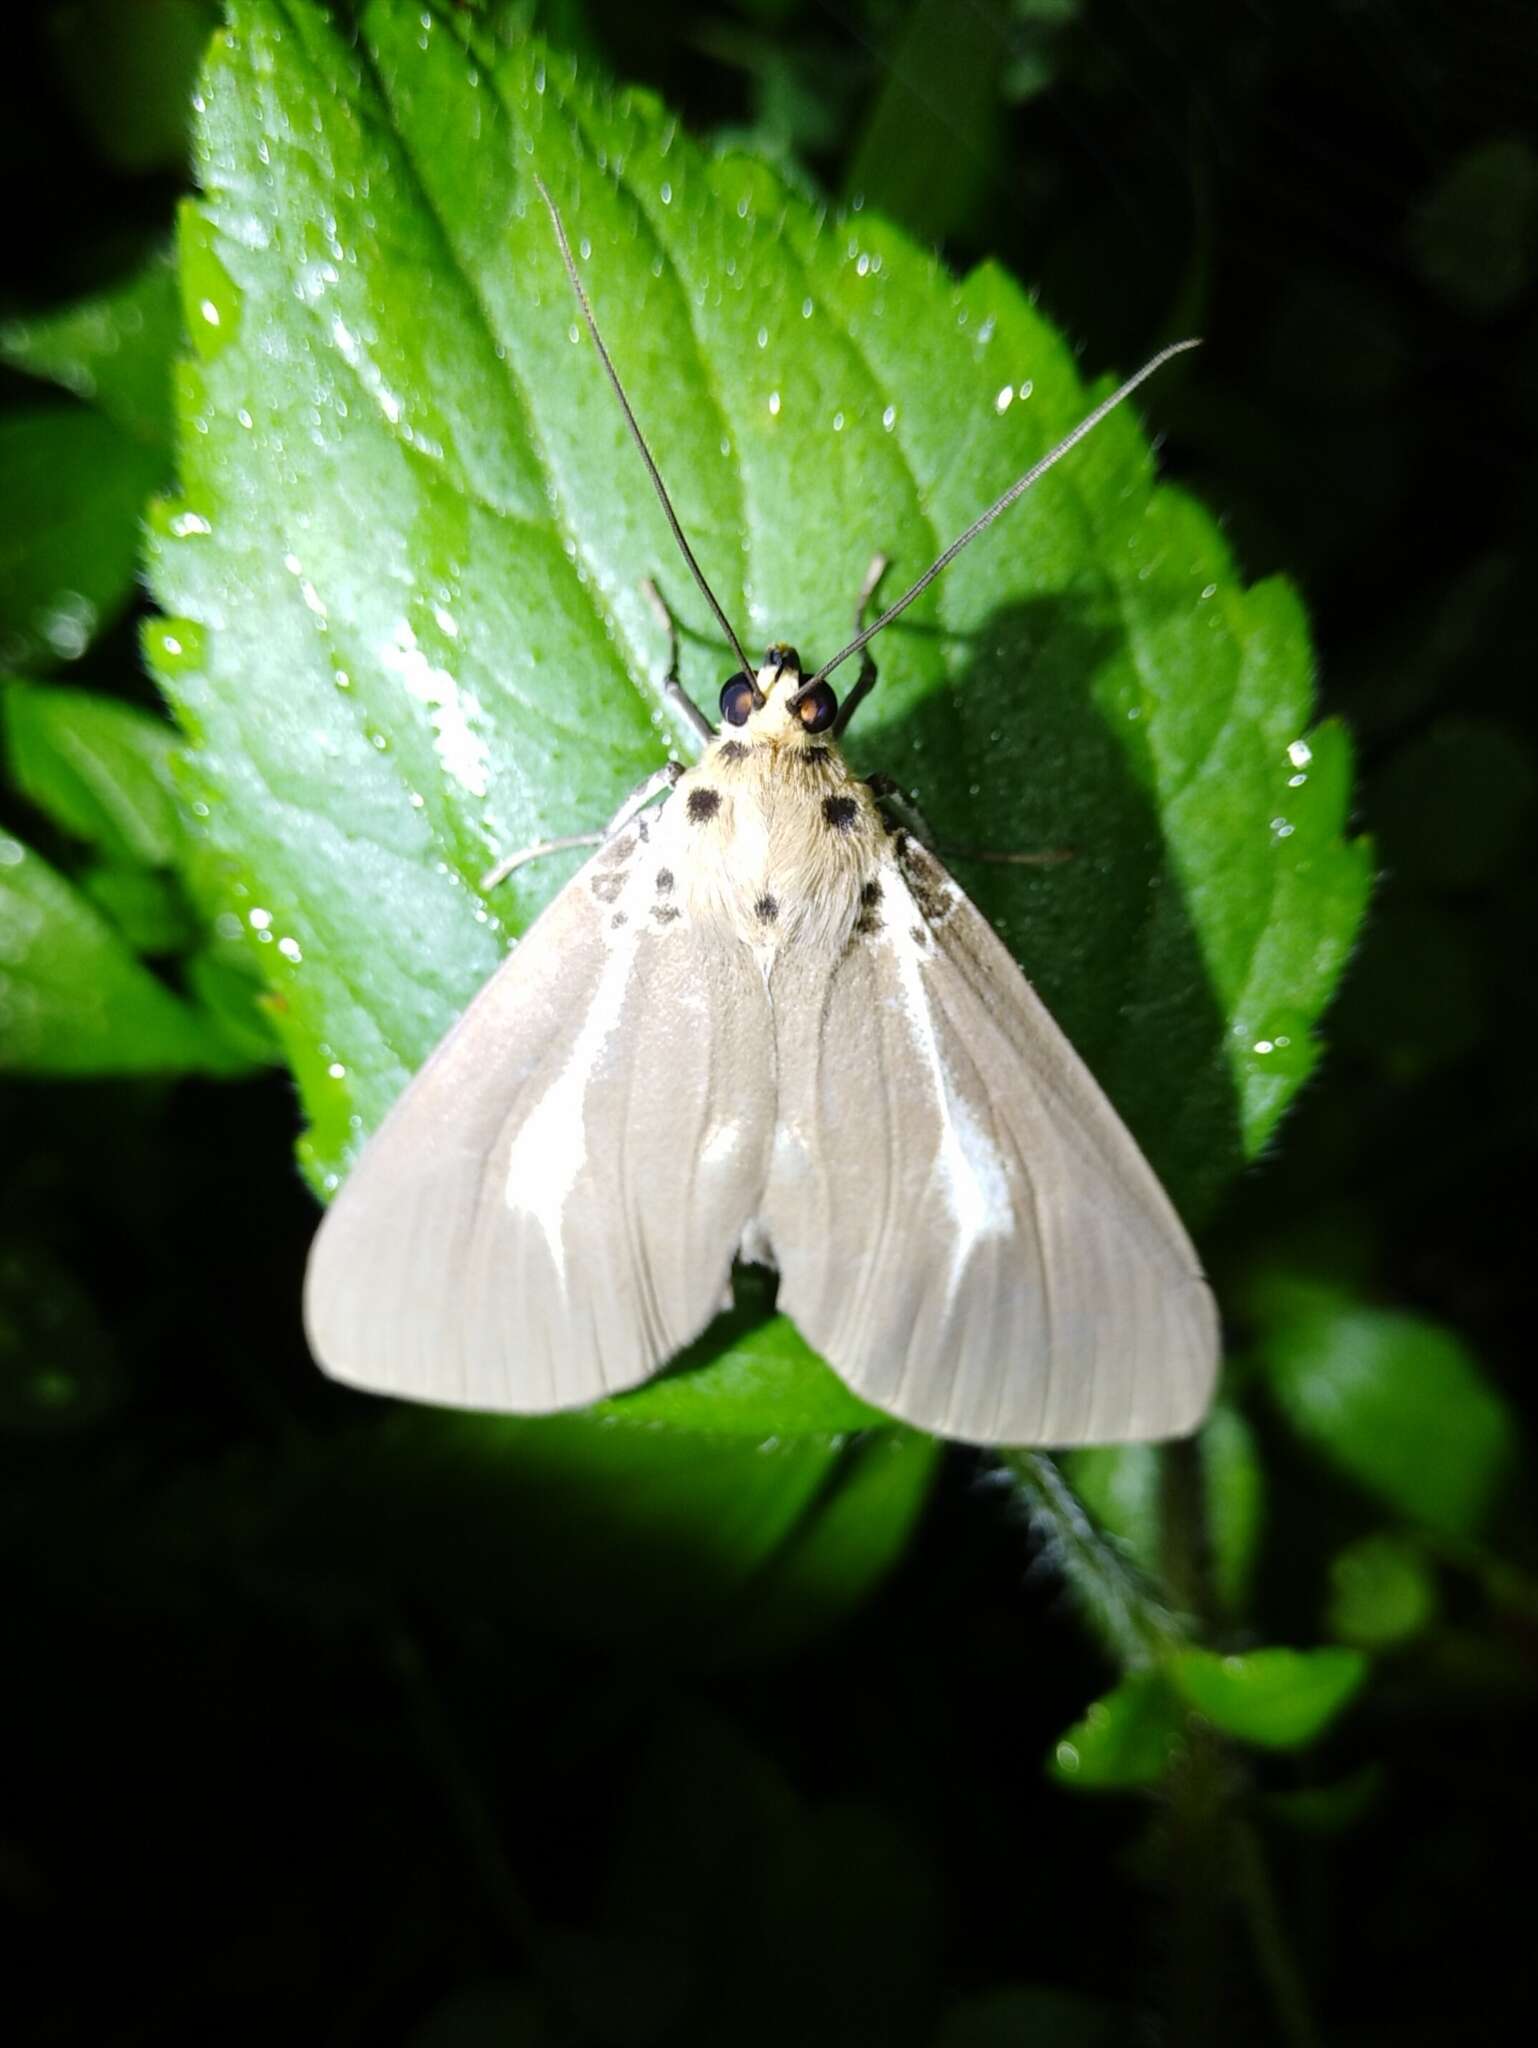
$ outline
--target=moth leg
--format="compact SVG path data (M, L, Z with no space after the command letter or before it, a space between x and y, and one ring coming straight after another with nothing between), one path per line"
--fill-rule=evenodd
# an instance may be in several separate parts
M669 649L668 666L663 685L665 698L679 710L703 745L708 745L715 737L714 728L683 688L679 675L679 639L676 621L655 583L649 578L642 578L640 586L642 593L668 637Z
M878 804L887 809L898 824L921 843L947 859L970 860L994 864L1032 866L1053 866L1072 860L1075 856L1071 849L1054 849L1032 852L997 851L951 844L939 845L930 825L915 801L888 776L878 774L867 779L867 785Z
M552 853L601 845L624 829L645 807L674 786L685 771L679 762L669 761L650 775L632 791L602 831L538 841L500 860L480 878L478 886L484 894L497 886L522 865Z
M842 704L832 729L834 738L840 738L847 729L859 704L875 685L877 674L875 661L868 644L861 652L861 665L855 682ZM888 565L888 558L878 552L872 559L858 595L854 613L854 625L857 633L863 627L865 611Z

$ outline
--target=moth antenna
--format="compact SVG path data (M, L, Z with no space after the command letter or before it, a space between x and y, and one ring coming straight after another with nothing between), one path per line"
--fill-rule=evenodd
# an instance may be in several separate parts
M684 533L656 465L598 327L588 295L578 272L562 218L548 188L537 172L532 175L534 183L549 212L562 259L587 328L651 480L672 533L686 563L745 673L750 676L755 672L733 628L710 587Z
M786 702L791 710L836 668L861 649L923 592L957 555L1140 386L1173 357L1200 345L1200 338L1190 338L1164 347L1087 415L1061 441L1010 486L989 508L976 518L911 587L833 657Z

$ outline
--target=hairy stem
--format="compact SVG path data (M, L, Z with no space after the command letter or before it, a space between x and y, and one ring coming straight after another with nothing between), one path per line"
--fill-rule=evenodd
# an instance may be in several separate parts
M1008 1450L999 1453L999 1462L1009 1474L1034 1531L1046 1547L1080 1609L1112 1658L1126 1669L1145 1665L1186 1638L1186 1625L1122 1547L1098 1526L1052 1459L1043 1452Z

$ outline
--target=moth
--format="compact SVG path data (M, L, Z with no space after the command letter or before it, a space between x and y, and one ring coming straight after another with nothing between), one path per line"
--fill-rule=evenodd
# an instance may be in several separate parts
M718 729L682 693L674 645L668 688L700 736L699 760L651 776L600 834L547 843L499 864L487 887L535 852L595 842L598 850L549 904L427 1061L369 1142L320 1226L308 1264L305 1317L314 1357L334 1377L383 1394L485 1410L536 1412L574 1408L637 1386L671 1359L717 1315L736 1259L777 1268L779 1307L856 1393L926 1431L977 1444L1063 1445L1172 1437L1195 1429L1211 1398L1219 1338L1214 1303L1180 1219L1131 1136L990 925L905 815L893 785L853 774L838 744L877 676L868 643L974 538L1185 342L1158 354L987 509L907 592L865 625L880 557L855 610L856 636L819 669L779 642L752 665L691 552L601 335L553 199L539 183L583 318L682 552L740 665L721 691ZM842 706L827 677L857 653L862 667Z

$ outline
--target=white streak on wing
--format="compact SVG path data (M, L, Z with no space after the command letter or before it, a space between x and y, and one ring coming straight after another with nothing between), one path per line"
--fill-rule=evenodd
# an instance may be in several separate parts
M947 1286L947 1309L953 1302L964 1272L975 1250L988 1239L1013 1235L1014 1217L1008 1179L999 1155L953 1084L938 1043L922 972L922 953L903 919L892 918L883 927L883 937L891 947L897 964L903 1003L916 1046L931 1077L941 1136L935 1167L955 1228ZM900 887L908 895L905 883L894 875L887 888Z
M566 1286L563 1222L565 1206L586 1160L585 1098L590 1075L619 1024L635 953L633 942L609 947L599 983L564 1067L528 1115L509 1148L504 1184L504 1199L509 1210L536 1222L547 1240L563 1292Z
M698 1161L701 1166L710 1167L723 1164L731 1158L740 1147L742 1131L740 1119L733 1117L714 1124L706 1134L699 1151Z

